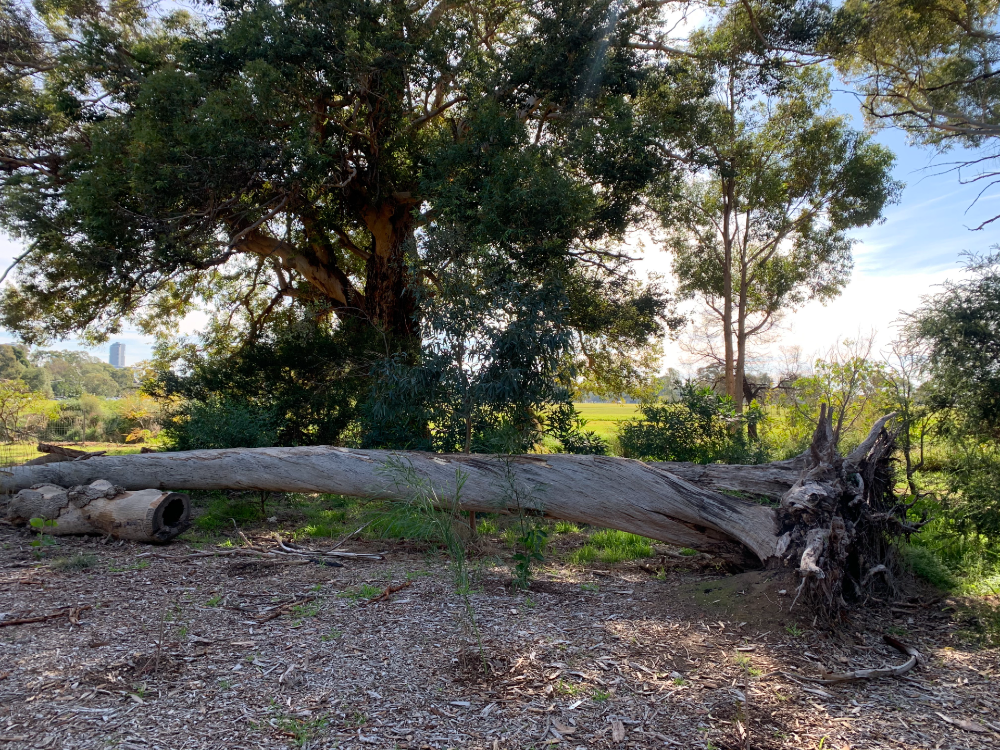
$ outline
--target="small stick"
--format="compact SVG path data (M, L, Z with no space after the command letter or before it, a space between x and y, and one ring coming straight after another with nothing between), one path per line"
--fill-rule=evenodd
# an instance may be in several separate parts
M366 528L373 523L374 519L372 519L354 531L348 534L338 541L332 548L333 552L338 549L350 539L362 531Z
M309 595L298 600L290 602L275 608L268 613L258 619L259 623L267 622L280 616L296 606L312 601L316 598L314 595Z
M383 600L387 600L392 594L412 585L412 581L407 581L396 586L389 586L380 594L366 601L364 605L375 603Z
M48 615L10 620L0 621L0 627L17 625L41 622L68 616L71 621L78 617L80 612L91 609L91 605L83 605L77 608L68 607L59 612Z

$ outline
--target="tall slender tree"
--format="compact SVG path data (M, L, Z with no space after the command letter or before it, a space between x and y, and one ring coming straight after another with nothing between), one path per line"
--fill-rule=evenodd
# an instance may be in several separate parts
M826 300L838 295L848 280L852 264L850 229L878 222L884 206L894 200L901 186L890 177L894 156L829 109L828 73L817 67L793 64L773 55L760 57L757 39L741 10L725 15L717 26L694 37L690 80L702 80L709 91L691 129L673 146L664 146L670 155L689 166L688 176L658 193L658 210L681 293L705 301L716 337L722 341L721 356L726 392L738 405L743 403L748 346L778 321L782 313L813 299Z

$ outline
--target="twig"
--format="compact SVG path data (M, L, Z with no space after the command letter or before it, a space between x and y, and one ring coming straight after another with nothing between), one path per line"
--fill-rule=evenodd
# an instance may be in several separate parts
M35 617L10 620L0 621L0 627L34 623L46 621L63 617L69 617L71 623L78 624L78 617L81 612L91 609L91 605L83 605L79 607L68 607L57 613Z
M376 519L372 519L354 531L348 534L341 539L332 547L332 551L336 551L351 538L359 533L369 526Z
M280 606L273 609L262 617L258 618L259 623L267 622L280 616L288 612L296 606L315 600L315 595L309 595L297 600L293 601Z
M916 649L903 643L890 635L884 635L883 640L888 644L911 657L899 666L876 669L863 669L845 673L831 674L824 678L818 678L801 675L792 675L783 671L777 671L766 674L761 679L776 675L780 675L793 680L801 680L821 684L833 684L864 679L874 679L892 676L902 676L911 670L923 657Z
M412 585L412 581L407 581L396 586L389 586L380 594L366 601L363 606L366 605L375 603L383 600L387 600L392 594Z

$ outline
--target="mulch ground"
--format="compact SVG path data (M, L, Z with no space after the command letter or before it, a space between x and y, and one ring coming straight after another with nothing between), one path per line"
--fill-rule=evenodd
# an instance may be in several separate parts
M832 631L803 613L788 614L790 598L762 573L727 578L673 563L657 578L636 562L600 569L547 567L527 594L510 590L508 573L482 561L468 603L456 594L444 559L404 544L378 543L387 553L383 561L346 561L343 569L230 556L173 561L147 555L152 551L177 555L192 552L182 542L163 548L66 538L45 555L95 554L93 566L77 571L36 564L26 532L0 526L0 748L498 748L523 750L556 745L567 748L991 748L1000 746L999 650L976 645L970 616L955 603L928 595L893 605L868 604ZM822 686L807 679L825 672L900 664L906 658L882 641L887 631L921 651L925 662L904 677ZM363 593L411 582L383 601L365 605ZM2 626L7 621L59 613L66 615L36 623ZM350 543L351 550L376 551L370 543Z

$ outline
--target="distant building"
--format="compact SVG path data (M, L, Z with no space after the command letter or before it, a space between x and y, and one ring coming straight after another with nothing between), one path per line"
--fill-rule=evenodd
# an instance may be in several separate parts
M110 351L110 356L109 361L112 366L116 368L125 368L125 344L118 342L111 344Z

